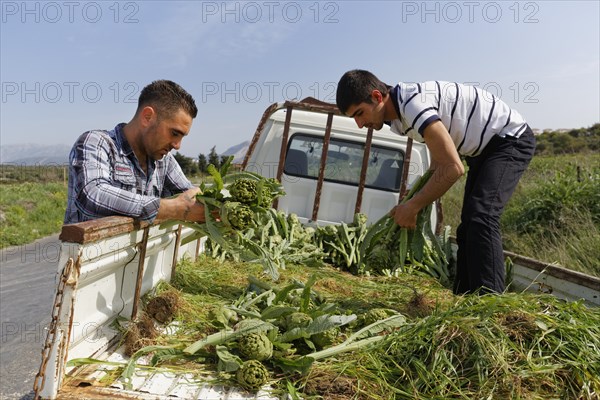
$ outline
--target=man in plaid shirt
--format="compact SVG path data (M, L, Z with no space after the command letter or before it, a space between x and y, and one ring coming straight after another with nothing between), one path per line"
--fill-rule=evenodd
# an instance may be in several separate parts
M141 221L152 222L156 219L160 220L175 219L204 222L204 206L195 201L195 195L200 190L189 182L170 151L179 149L183 138L188 134L197 112L195 102L191 95L176 83L166 80L158 80L145 87L139 96L137 111L130 122L118 124L112 131L94 130L83 133L71 149L67 208L64 220L65 225L113 215L129 216Z

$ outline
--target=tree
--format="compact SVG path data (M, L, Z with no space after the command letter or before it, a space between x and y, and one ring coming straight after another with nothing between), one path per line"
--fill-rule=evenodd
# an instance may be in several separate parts
M197 174L198 170L198 168L196 164L192 158L184 156L178 152L174 153L174 157L180 166L182 170L185 175L192 175Z
M208 159L209 164L213 164L216 168L219 168L220 166L220 160L219 156L216 151L216 146L213 146L210 151Z
M206 173L208 164L206 155L200 153L198 157L198 168L201 173Z
M226 155L221 155L220 164L222 165L227 161L230 156Z

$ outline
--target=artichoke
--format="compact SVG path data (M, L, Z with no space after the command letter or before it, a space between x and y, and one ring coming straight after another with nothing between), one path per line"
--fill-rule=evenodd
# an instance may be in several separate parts
M269 373L265 366L260 361L254 360L250 360L244 362L238 370L236 375L237 381L241 386L252 391L256 391L269 381Z
M386 309L378 308L374 308L361 315L361 320L365 326L372 324L378 321L386 319L390 316Z
M290 213L287 218L288 224L293 226L296 225L300 225L300 222L298 217L297 214L293 213Z
M308 315L304 313L300 312L295 312L286 316L285 325L287 330L290 330L296 328L302 327L306 327L312 322L312 318Z
M256 202L257 198L257 187L258 181L252 179L246 178L239 178L229 185L228 189L233 201L239 202L243 203L248 204Z
M356 213L354 216L353 224L359 227L363 225L366 225L368 220L368 216L364 214L360 213Z
M314 334L311 337L312 342L318 347L322 349L333 344L337 338L340 333L339 328L335 327L320 333Z
M247 206L238 202L226 202L223 206L221 214L222 218L229 223L230 226L237 230L243 230L247 228L251 225L254 214L252 210Z
M271 358L273 351L273 344L265 334L256 332L245 335L238 340L239 350L243 357L250 360L255 360L262 361Z

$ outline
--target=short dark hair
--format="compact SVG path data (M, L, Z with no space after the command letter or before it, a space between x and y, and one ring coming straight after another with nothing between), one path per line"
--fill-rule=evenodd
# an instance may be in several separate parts
M378 79L375 75L368 71L356 69L347 72L342 76L337 86L336 99L337 106L343 114L353 105L357 105L363 102L372 103L371 94L373 90L378 90L385 95L388 91L390 87Z
M193 97L178 84L169 80L157 80L144 87L140 94L138 101L138 113L143 107L150 106L155 108L158 114L159 118L167 117L172 115L181 109L188 113L192 118L196 117L198 111Z

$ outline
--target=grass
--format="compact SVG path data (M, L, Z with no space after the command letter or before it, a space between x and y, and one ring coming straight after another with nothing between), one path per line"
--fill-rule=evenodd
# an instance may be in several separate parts
M307 374L286 372L268 360L265 364L271 372L271 381L276 393L295 393L291 398L318 399L371 399L378 400L428 398L433 399L509 398L532 399L563 398L596 399L600 388L600 309L587 309L581 302L566 303L547 295L508 293L501 295L471 296L455 296L432 278L402 274L397 277L359 277L327 267L318 269L299 265L291 265L282 272L279 282L271 285L282 288L293 282L305 282L314 273L318 277L314 289L329 302L357 314L376 308L390 308L407 316L407 323L392 331L376 345L315 362ZM176 319L181 328L178 337L158 337L153 344L183 347L222 328L214 321L214 312L221 307L235 303L245 292L249 276L259 276L262 270L260 265L227 261L219 262L207 257L202 257L196 262L179 263L172 284L161 284L155 295L177 292L181 303ZM206 377L209 371L216 372L217 362L213 349L208 349L201 357L182 359L167 357L157 364L157 368L174 368ZM223 373L213 383L229 385L235 384L231 376ZM157 352L153 360L162 360Z
M600 246L600 154L583 154L541 157L535 156L521 179L502 216L501 223L505 249L550 263L556 263L570 269L600 277L600 254L597 250ZM465 178L464 176L442 199L444 211L444 223L451 226L454 234L460 221L460 214Z
M52 182L48 183L37 183L28 182L24 183L0 185L0 229L2 233L0 237L0 248L25 244L60 231L66 207L67 189L63 183Z

